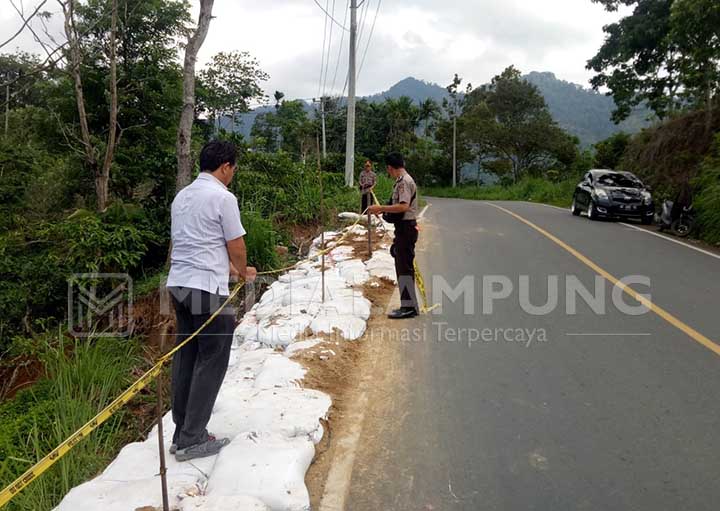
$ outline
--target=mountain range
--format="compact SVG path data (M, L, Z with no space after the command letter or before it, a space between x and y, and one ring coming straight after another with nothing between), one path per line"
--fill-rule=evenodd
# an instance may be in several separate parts
M618 125L612 121L611 116L614 106L612 98L577 84L558 79L552 72L532 72L522 77L536 86L544 98L553 117L561 127L578 138L583 147L588 147L620 131L634 134L650 124L651 112L644 109L638 109L629 118ZM418 103L430 98L439 103L448 95L447 90L439 85L414 78L409 77L402 80L383 92L365 97L368 101L377 102L387 99L405 96ZM256 116L261 113L274 110L272 106L264 106L240 116L241 123L235 129L248 138ZM229 128L229 122L223 122L223 127Z

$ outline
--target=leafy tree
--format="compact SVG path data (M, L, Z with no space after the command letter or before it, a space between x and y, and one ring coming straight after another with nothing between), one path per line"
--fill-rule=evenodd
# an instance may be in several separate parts
M259 101L267 99L259 83L268 79L268 75L260 69L258 61L247 52L236 52L221 52L213 56L210 63L199 73L199 80L201 85L198 90L199 101L201 110L209 113L211 119L216 124L219 116L224 115L231 117L234 125L237 114L248 111L251 101Z
M462 126L473 146L478 159L507 159L511 165L513 179L517 182L524 173L538 173L557 165L569 167L577 156L577 139L568 135L553 120L542 97L535 86L522 79L520 71L511 66L494 78L491 83L473 91L468 95L462 117Z
M677 48L670 38L670 20L672 0L592 0L604 4L607 10L616 11L619 5L635 5L632 15L624 17L618 22L605 26L606 39L596 55L588 61L587 68L597 73L590 82L595 90L607 87L615 100L617 108L612 117L617 122L627 118L634 107L644 102L662 119L676 107L676 97L680 84L678 73L678 57Z
M607 87L615 101L617 108L613 115L615 121L626 119L636 105L645 103L662 119L674 111L688 105L695 107L710 106L720 80L718 65L720 61L720 37L718 31L720 24L720 4L714 0L592 0L604 5L607 10L614 11L621 5L634 6L632 14L604 28L606 40L595 56L587 62L587 68L597 73L590 81L595 89Z
M282 140L282 150L298 155L304 162L309 152L316 146L316 126L308 117L305 103L300 100L278 102L275 112L268 112L258 115L251 131L256 146L268 152L280 150Z
M617 169L618 166L631 139L630 135L622 132L619 132L604 140L594 145L595 149L594 166L598 168L611 169Z
M684 90L683 94L691 103L704 106L708 111L712 109L713 97L720 82L720 3L714 0L675 0L671 10L671 38L678 46L678 67L683 79Z
M420 104L420 110L418 115L420 123L424 123L423 132L424 136L428 137L429 128L433 122L439 118L441 112L440 107L433 99L429 98Z

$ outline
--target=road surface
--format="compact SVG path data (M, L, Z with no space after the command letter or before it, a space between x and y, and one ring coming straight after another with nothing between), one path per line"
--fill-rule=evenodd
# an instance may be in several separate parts
M347 510L649 510L718 510L720 496L720 347L720 259L613 222L593 222L553 207L525 203L481 202L430 198L417 258L429 283L441 277L452 288L465 280L464 293L454 301L444 296L441 310L402 324L407 335L387 346L400 351L406 374L399 382L377 381L369 399L346 502ZM631 284L638 293L649 293L653 309L634 316L625 310L639 303L620 291L613 301L611 282L600 276L600 287L605 288L604 311L596 311L580 297L572 314L565 288L577 281L594 293L597 271L618 279L628 276L647 276L651 285ZM492 312L483 309L483 276L511 281L513 288L507 298L494 300ZM548 277L557 276L558 306L543 311L530 309L526 304L543 305L548 299ZM527 292L521 292L523 274L528 280ZM384 399L386 407L373 408Z

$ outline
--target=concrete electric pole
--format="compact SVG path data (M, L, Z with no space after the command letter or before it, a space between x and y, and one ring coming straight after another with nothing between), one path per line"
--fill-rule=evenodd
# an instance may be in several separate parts
M457 184L457 112L454 113L453 120L453 169L452 184L453 188L455 188Z
M351 20L350 31L349 54L348 85L347 116L346 151L345 174L345 185L352 188L354 181L354 163L355 141L355 104L356 82L356 49L357 15L357 0L351 0L350 5L351 12L350 14Z
M323 159L327 158L326 134L326 129L325 106L324 108L325 101L325 97L321 95L320 102L321 112L322 134L322 149Z

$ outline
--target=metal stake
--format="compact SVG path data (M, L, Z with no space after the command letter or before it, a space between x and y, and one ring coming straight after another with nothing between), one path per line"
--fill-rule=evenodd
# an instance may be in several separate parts
M160 472L162 495L163 511L170 511L168 494L167 479L167 471L164 444L163 421L163 391L164 375L161 367L157 380L157 401L156 405L158 436L158 443L160 462ZM161 353L164 353L164 333L161 337Z
M316 134L317 161L320 190L320 209L321 237L321 288L322 286L321 295L322 304L325 302L325 242L324 219L324 195L322 174L320 156L320 150L319 139Z
M368 208L367 216L368 226L367 224L368 240L368 256L372 258L372 231L371 233L372 228L371 215ZM372 204L373 202L372 196L368 192L367 196L368 198L368 202Z

